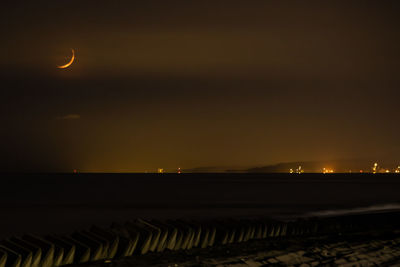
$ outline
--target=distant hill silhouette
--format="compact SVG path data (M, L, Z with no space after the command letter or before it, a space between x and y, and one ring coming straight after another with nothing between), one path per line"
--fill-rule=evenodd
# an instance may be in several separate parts
M189 173L211 173L230 172L243 172L243 170L238 170L233 167L221 166L208 166L206 167L198 167L187 169L183 169L182 172ZM244 172L246 172L245 170Z
M364 172L371 172L373 165L376 161L372 159L340 159L338 160L308 161L285 162L257 167L241 167L223 166L208 166L183 169L182 172L187 173L219 173L223 172L230 173L289 173L290 169L296 170L300 165L303 171L309 173L322 173L324 168L331 169L336 173L360 172L361 169ZM394 163L389 160L383 162L378 161L378 172L388 168L392 172L400 163Z

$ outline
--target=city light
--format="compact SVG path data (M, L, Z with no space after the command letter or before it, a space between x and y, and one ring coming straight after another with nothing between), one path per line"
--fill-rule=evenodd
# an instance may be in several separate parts
M334 170L333 169L323 168L323 174L332 173L334 173Z
M295 173L299 174L304 173L304 169L303 171L302 166L299 166L298 168L294 170L292 169L289 170L289 173Z
M373 164L370 169L366 168L354 169L343 169L339 166L335 166L337 167L337 169L328 166L326 167L322 167L321 165L320 169L307 167L307 173L319 173L323 174L344 173L348 173L371 174L388 174L393 173L400 174L400 166L395 167L391 167L388 163L388 166L382 165L377 162L373 163ZM297 168L293 168L287 169L289 174L301 174L306 172L301 164Z
M374 163L374 165L372 169L373 174L376 174L377 173L378 163Z
M304 173L304 169L303 171L302 166L300 166L296 169L296 173L299 174Z

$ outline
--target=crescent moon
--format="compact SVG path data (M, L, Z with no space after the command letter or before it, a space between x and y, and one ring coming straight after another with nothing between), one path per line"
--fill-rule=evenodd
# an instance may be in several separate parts
M74 49L71 49L72 53L72 57L70 61L66 64L65 65L57 66L57 68L64 69L68 67L73 63L75 58L75 54Z

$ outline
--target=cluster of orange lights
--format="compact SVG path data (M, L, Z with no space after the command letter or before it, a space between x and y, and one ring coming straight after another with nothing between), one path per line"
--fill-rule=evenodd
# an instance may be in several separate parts
M365 171L361 169L360 168L359 173L374 173L372 174L379 173L395 173L400 174L400 166L393 170L388 169L378 168L378 163L374 163L374 164L371 171ZM299 168L295 169L291 169L290 168L289 173L303 173L304 171L305 170L301 168L301 166L299 166ZM322 171L323 174L328 174L335 173L334 169L328 168L323 168ZM349 173L352 173L351 169L350 171L349 169Z
M380 173L392 173L392 171L389 169L381 168L377 167L379 166L378 163L374 163L373 167L372 168L372 172L373 174ZM394 173L400 173L400 166L397 167L397 168L393 170L393 174ZM364 170L360 170L360 173L364 173ZM368 171L365 173L369 173Z
M374 163L372 170L372 173L391 173L391 170L389 169L378 168L378 163ZM400 173L400 166L397 167L397 168L392 171L395 173Z
M296 173L299 174L304 173L304 169L302 169L302 166L299 166L298 168L294 170L292 169L291 168L289 172L292 174L292 173Z
M332 169L327 168L323 168L323 174L334 173L334 170Z

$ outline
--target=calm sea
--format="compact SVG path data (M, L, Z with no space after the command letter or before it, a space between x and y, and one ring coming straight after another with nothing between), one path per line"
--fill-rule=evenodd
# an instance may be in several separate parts
M165 219L170 218L205 219L228 217L266 216L283 219L301 216L330 215L345 213L352 210L363 212L384 209L397 209L400 205L400 175L341 174L219 174L61 174L11 175L7 174L0 177L0 238L27 232L38 233L62 233L85 228L93 224L106 226L115 221L122 222L140 217Z

